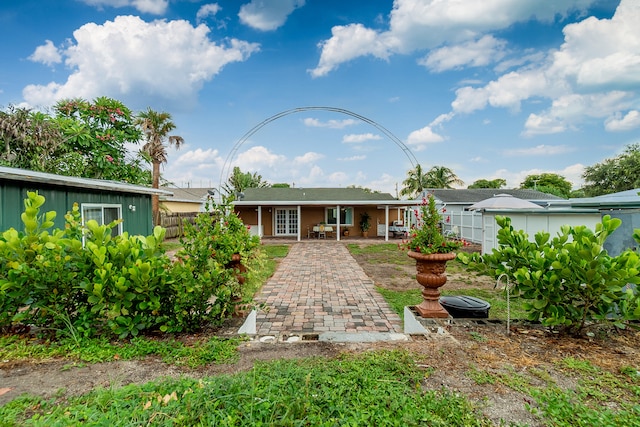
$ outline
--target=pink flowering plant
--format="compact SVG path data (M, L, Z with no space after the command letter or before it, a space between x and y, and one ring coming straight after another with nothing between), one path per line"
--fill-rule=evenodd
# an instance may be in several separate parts
M409 232L408 237L399 245L400 249L425 254L448 253L452 252L465 245L464 240L447 238L443 235L441 226L442 216L437 208L434 196L430 193L427 197L423 198L421 205L415 210L416 224Z

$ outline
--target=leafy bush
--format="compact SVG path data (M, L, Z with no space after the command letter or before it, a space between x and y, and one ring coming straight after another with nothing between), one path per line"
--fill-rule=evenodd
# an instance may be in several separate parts
M496 220L499 226L498 240L501 247L486 255L460 253L457 258L462 262L497 277L505 273L515 285L513 295L532 301L525 304L530 320L541 321L543 325L569 333L580 334L589 323L595 321L611 321L617 326L623 328L630 321L640 319L640 298L633 285L640 283L640 255L629 249L615 257L610 256L603 247L606 238L622 224L620 220L605 215L596 227L595 232L584 226L563 226L557 237L550 239L549 233L542 232L535 234L535 242L530 242L525 231L514 231L509 218L497 216ZM639 229L633 236L639 241Z
M76 340L106 331L120 337L137 336L141 331L159 329L167 332L194 331L206 324L220 322L232 312L231 291L238 281L226 267L222 250L216 258L202 250L200 241L209 230L202 227L193 228L183 242L185 249L174 264L165 254L161 244L165 235L164 228L156 227L150 236L130 236L127 232L113 238L110 231L120 220L102 226L90 219L83 227L77 203L67 215L65 229L50 232L56 212L39 213L46 199L36 192L29 192L25 201L25 211L22 215L24 232L8 229L0 237L0 329L6 330L23 325L35 325L57 334L69 335ZM240 251L247 259L260 243L249 236L245 226L239 230L234 217L226 216L223 229L214 229L220 241L247 241ZM202 226L210 216L203 214L198 220ZM225 226L233 221L235 229Z

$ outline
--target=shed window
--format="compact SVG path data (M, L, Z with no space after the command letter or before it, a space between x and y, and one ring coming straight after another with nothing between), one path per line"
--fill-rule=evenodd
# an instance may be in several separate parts
M83 225L90 220L96 220L101 225L108 224L115 220L122 218L122 209L121 205L107 204L82 204L81 208ZM112 236L116 236L122 234L122 223L118 223L111 231Z
M353 226L353 208L349 207L345 208L340 208L340 224L347 226ZM326 220L326 224L331 225L337 225L337 221L336 208L326 208L325 213Z

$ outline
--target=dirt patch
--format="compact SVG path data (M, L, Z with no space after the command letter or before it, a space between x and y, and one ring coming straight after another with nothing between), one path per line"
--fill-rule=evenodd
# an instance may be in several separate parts
M139 361L123 361L86 365L67 360L52 360L44 362L15 364L10 361L0 361L0 405L24 393L30 393L38 396L64 398L85 393L97 387L115 387L133 383L141 383L165 377L201 377L249 370L257 361L315 356L334 357L343 352L360 352L375 349L391 349L404 348L414 353L416 364L426 372L423 387L433 389L446 389L466 395L497 425L508 425L512 423L535 426L542 424L526 407L535 403L531 397L499 382L483 381L482 374L488 374L497 377L519 378L532 385L552 382L564 389L576 387L576 378L561 367L561 361L568 357L583 360L617 375L623 367L640 368L640 334L632 331L609 335L597 335L589 339L560 337L548 333L542 329L522 324L513 324L508 334L504 324L465 322L460 321L442 325L442 333L411 337L411 341L399 343L367 343L285 342L263 343L257 341L243 342L239 348L239 360L234 364L210 365L197 369L182 368L166 364L159 359L150 357ZM378 286L398 290L419 288L414 278L415 266L411 260L401 265L385 261L384 255L367 255L354 257ZM494 280L457 271L453 268L449 270L447 288L463 291L469 288L494 289Z

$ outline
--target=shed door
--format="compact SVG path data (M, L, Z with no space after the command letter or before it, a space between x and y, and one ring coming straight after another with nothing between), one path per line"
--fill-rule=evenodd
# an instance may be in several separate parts
M297 209L276 209L275 224L275 235L296 235L298 228L298 213Z

